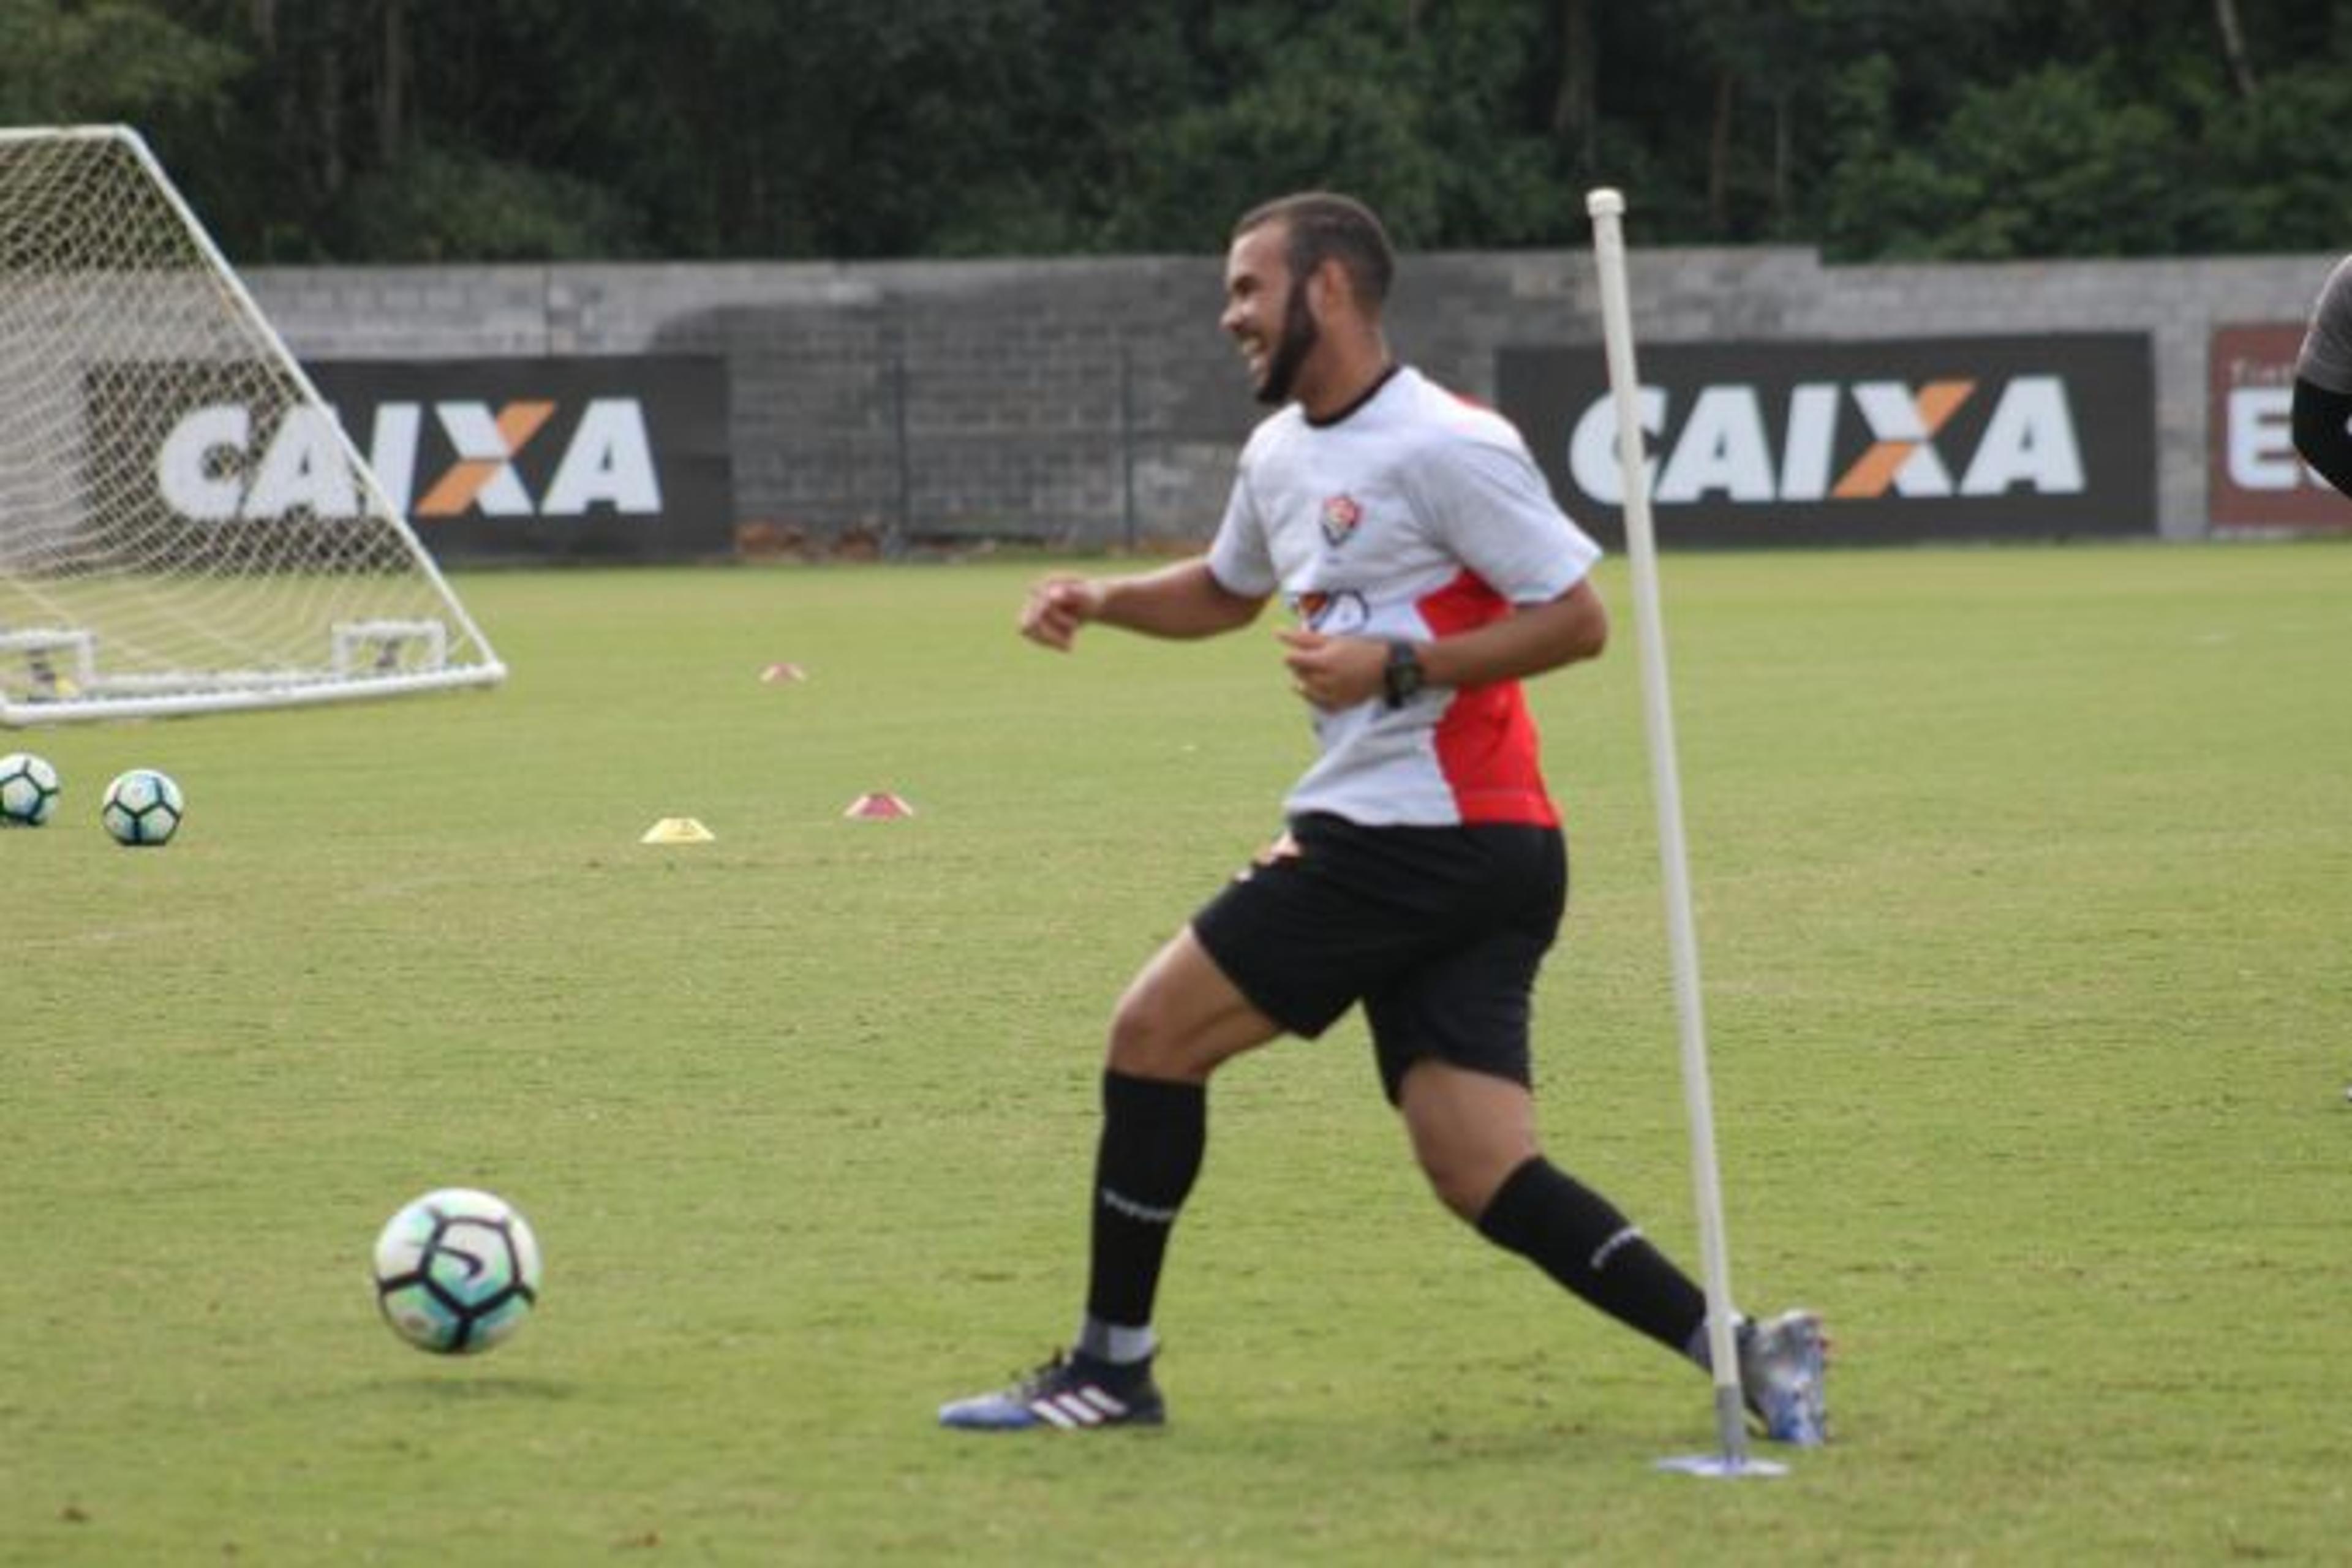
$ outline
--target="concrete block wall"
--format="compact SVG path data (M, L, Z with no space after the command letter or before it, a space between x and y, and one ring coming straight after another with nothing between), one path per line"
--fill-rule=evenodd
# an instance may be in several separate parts
M256 269L247 282L297 354L307 359L423 359L704 353L730 362L737 521L776 523L823 540L855 532L920 541L992 534L1076 544L1203 538L1219 517L1237 447L1257 417L1236 356L1214 326L1222 298L1220 257L1149 257L960 262L666 264ZM2158 529L2172 539L2206 531L2206 350L2216 324L2302 320L2335 258L2315 255L2146 261L1826 267L1810 248L1637 249L1631 281L1641 342L2146 331L2153 339L2157 386ZM1496 350L1507 345L1600 344L1597 289L1589 251L1422 254L1402 258L1391 334L1402 356L1473 396L1493 396Z

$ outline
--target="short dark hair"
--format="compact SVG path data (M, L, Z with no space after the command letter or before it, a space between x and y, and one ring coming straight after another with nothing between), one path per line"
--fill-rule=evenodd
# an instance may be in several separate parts
M1286 258L1294 279L1304 279L1326 260L1337 260L1347 273L1357 296L1370 313L1377 314L1388 294L1394 272L1393 251L1380 219L1367 205L1349 196L1327 192L1305 192L1276 198L1250 210L1235 225L1233 238L1276 222L1287 225Z

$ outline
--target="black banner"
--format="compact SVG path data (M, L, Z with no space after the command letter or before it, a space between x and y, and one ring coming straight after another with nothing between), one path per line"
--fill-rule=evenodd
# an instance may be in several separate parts
M306 366L356 447L426 547L440 560L683 560L723 556L732 552L734 524L726 365L716 356L625 356L525 360L321 362Z
M2153 533L2156 529L2153 374L2147 335L2117 334L1636 346L1654 521L1660 543L1750 546ZM1599 538L1622 545L1617 426L1602 349L1591 347L1505 349L1497 356L1500 410L1521 428L1564 508Z

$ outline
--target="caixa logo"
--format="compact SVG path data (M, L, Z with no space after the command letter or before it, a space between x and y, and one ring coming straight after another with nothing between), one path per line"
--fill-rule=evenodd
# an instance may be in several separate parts
M1647 488L1664 537L1680 543L1858 543L1942 538L2051 537L2154 531L2153 357L2146 334L2084 333L2028 336L1658 344L1642 351L1636 405ZM1606 540L1620 539L1624 478L1618 460L1616 411L1601 355L1586 347L1500 350L1496 374L1503 412L1520 425L1561 502Z
M1754 504L2000 496L2020 490L2054 496L2080 495L2087 485L2081 442L2064 381L2055 374L2027 374L1989 385L1977 379L1940 379L1916 386L1896 381L1799 382L1768 408L1766 389L1751 384L1702 385L1679 407L1666 387L1644 385L1639 395L1640 423L1654 445L1647 473L1652 497L1662 507L1711 500ZM1606 505L1622 502L1614 405L1606 395L1590 403L1573 426L1569 465L1578 489ZM1942 439L1958 414L1979 401L1985 410L1958 449L1947 450Z
M586 398L571 419L555 400L384 402L375 404L364 453L394 512L419 519L584 517L598 508L624 515L654 515L663 510L662 487L641 402L634 396ZM359 476L347 459L331 410L296 405L272 421L260 420L243 404L222 402L190 408L168 429L158 449L156 474L161 499L176 513L196 521L273 521L302 510L322 517L350 517L364 512Z

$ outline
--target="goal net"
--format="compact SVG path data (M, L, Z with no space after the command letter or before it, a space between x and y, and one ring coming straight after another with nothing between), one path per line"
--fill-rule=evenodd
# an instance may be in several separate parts
M0 131L0 725L271 706L497 682L506 671L314 387L134 131L105 127Z

